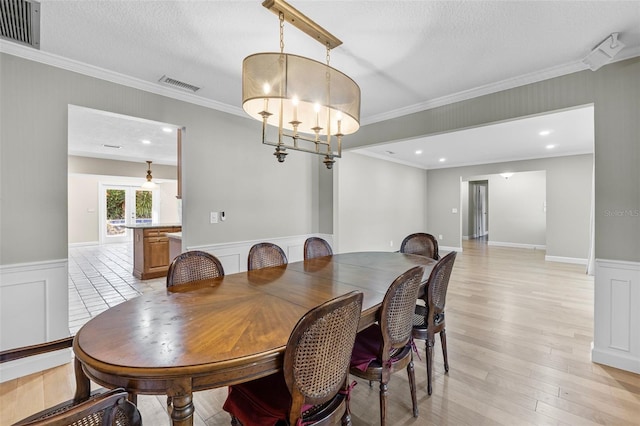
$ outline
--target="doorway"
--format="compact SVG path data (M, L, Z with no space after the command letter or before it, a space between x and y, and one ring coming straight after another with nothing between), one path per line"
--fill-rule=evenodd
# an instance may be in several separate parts
M100 229L100 244L132 242L132 230L126 226L148 224L157 221L159 214L158 210L160 194L156 191L144 189L137 186L100 184L100 213L99 217Z
M488 203L488 180L482 181L469 181L469 211L473 213L469 215L470 224L469 229L471 230L469 238L472 239L480 239L488 240L489 226L488 216L489 212Z
M156 223L181 223L181 203L179 155L182 127L175 125L77 106L69 104L68 111L68 188L69 246L85 246L131 240L124 225L132 221L150 220ZM147 172L152 172L153 183L157 185L150 197L125 188L140 189L146 178ZM117 198L121 204L119 211L112 210L107 215L106 186L113 189L112 196ZM136 206L136 197L138 205L151 199L152 206L151 217L145 217Z

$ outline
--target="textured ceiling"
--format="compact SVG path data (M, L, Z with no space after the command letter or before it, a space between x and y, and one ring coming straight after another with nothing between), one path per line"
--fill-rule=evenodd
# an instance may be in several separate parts
M490 91L502 84L515 85L586 68L580 60L612 32L618 32L625 46L618 58L640 55L640 1L358 1L290 0L294 6L342 40L344 44L331 52L331 65L353 78L362 89L362 120L364 124L424 109L450 99L483 90ZM191 98L194 102L209 103L229 112L241 114L241 65L243 58L253 53L279 50L277 17L261 5L261 0L219 1L87 1L41 0L41 52L107 71L115 75L128 76L154 87L163 75L201 87ZM324 61L324 47L290 25L285 25L285 51Z

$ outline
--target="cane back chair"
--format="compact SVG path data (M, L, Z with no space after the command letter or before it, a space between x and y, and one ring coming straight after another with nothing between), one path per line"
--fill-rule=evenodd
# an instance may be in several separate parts
M331 247L327 241L321 238L317 237L310 237L305 241L304 248L304 260L319 257L329 256L333 254Z
M439 260L438 245L437 239L433 235L426 233L416 233L406 236L401 244L400 253L415 254L431 258L435 260Z
M252 246L249 252L248 259L248 269L249 271L262 268L282 265L287 264L287 258L284 252L280 247L273 243L263 242L264 243L259 243Z
M222 409L232 414L232 425L257 426L274 425L280 421L290 425L309 424L351 424L348 405L348 370L362 307L362 293L352 292L327 302L311 310L301 318L291 334L286 347L282 372L249 382L229 387L229 394Z
M391 374L406 368L409 380L414 417L418 416L412 346L411 341L412 319L415 306L424 271L423 267L416 266L396 278L388 289L379 312L378 323L373 325L362 331L357 336L352 357L350 373L366 380L380 382L380 420L382 426L386 424L386 413L388 386Z
M432 392L432 376L433 348L436 333L439 333L440 337L444 361L445 372L449 371L447 352L445 322L444 310L449 280L456 256L456 252L452 251L439 260L433 269L427 281L424 292L422 296L422 303L416 305L413 322L413 326L412 335L414 339L418 339L425 340L426 348L427 386L429 396Z

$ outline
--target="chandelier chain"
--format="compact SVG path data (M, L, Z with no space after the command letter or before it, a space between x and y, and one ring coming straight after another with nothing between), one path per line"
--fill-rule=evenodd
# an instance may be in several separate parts
M327 43L326 48L326 63L329 67L330 63L330 51L331 49L329 43Z
M280 26L280 30L279 28L280 34L280 53L282 54L284 51L284 15L281 11L279 15Z

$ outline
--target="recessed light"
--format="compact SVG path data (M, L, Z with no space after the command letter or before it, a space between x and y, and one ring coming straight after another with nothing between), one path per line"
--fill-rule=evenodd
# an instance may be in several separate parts
M440 157L439 162L445 162L446 160L446 158L441 158Z
M162 130L163 132L170 133L174 130L168 127L163 127Z
M550 130L542 130L544 131L540 131L539 134L541 136L547 136L553 132Z
M415 154L418 155L422 154L423 151L421 150L417 150L416 149Z
M151 144L151 141L149 140L142 140L141 142L144 144Z
M555 148L555 145L551 144L549 145L548 146L547 144L546 149L551 149Z

